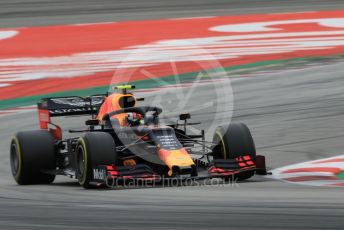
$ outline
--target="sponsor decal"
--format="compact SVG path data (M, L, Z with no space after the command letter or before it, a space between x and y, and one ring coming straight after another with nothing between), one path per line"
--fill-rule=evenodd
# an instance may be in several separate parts
M93 105L96 106L102 104L103 100L104 100L104 96L93 96L89 98L75 97L57 98L53 98L49 99L49 102L52 102L57 105L77 107L84 107Z
M179 142L174 135L170 134L172 135L158 135L154 137L156 138L158 143L159 143L161 148L168 149L170 150L177 149L181 148L181 146Z
M106 170L102 169L93 169L93 176L94 180L106 180L107 177Z
M93 109L89 108L70 108L68 109L55 109L49 110L50 114L53 115L63 114L67 113L82 112L90 111Z
M83 100L85 99L79 98L62 98L64 99L58 98L60 99L49 99L53 102L57 104L65 105L76 106L82 107L85 106L90 106L90 102L88 101Z
M50 122L50 120L49 111L45 110L39 110L39 120L42 122Z

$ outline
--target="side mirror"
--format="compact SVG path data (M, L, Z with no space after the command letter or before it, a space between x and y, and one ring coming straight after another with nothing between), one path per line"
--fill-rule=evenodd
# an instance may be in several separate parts
M85 121L85 125L90 126L94 126L99 125L100 121L99 123L99 120L95 119L92 119Z
M191 115L188 113L184 114L180 114L179 116L179 120L186 120L191 118Z

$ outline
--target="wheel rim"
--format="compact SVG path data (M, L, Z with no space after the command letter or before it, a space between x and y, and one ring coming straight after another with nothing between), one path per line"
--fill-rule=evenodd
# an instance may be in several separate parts
M79 176L80 179L83 175L85 171L85 165L84 152L82 147L80 146L78 147L77 162L77 168Z
M18 173L19 165L19 161L17 149L16 145L14 143L11 145L10 160L12 173L15 177Z

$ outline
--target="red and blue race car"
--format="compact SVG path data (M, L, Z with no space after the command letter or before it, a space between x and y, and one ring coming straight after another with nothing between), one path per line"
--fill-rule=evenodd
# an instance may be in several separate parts
M86 97L73 97L44 98L38 104L38 112L40 124L40 130L18 132L11 141L10 153L12 174L16 182L21 185L28 184L45 184L52 183L57 175L63 175L76 178L81 186L88 188L111 184L115 181L135 180L148 181L191 178L192 179L217 178L245 180L257 174L266 174L265 160L264 156L256 155L255 145L250 132L246 125L241 123L233 123L218 127L213 135L213 140L206 141L204 131L197 135L187 133L187 126L197 124L189 122L190 114L181 114L177 123L164 125L159 120L159 116L162 112L161 108L149 106L138 106L138 102L144 99L138 98L128 91L134 86L116 86L118 92ZM63 137L61 127L51 122L54 116L90 115L90 119L86 120L87 129L68 130L76 136L68 138Z

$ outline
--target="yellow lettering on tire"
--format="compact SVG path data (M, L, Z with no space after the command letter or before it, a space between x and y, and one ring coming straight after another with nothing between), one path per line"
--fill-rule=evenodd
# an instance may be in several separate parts
M83 185L87 182L86 181L88 170L87 168L88 164L87 155L88 157L86 145L84 140L85 139L81 138L79 140L79 144L80 142L83 150L84 166L84 171L82 177L80 181L80 184Z
M22 165L21 151L20 148L19 141L17 137L14 137L13 139L15 143L16 148L16 152L18 159L18 168L16 176L15 175L15 180L18 181L21 175Z
M227 153L225 145L221 132L218 130L216 130L216 133L219 137L222 144L223 150L224 159L227 159Z

